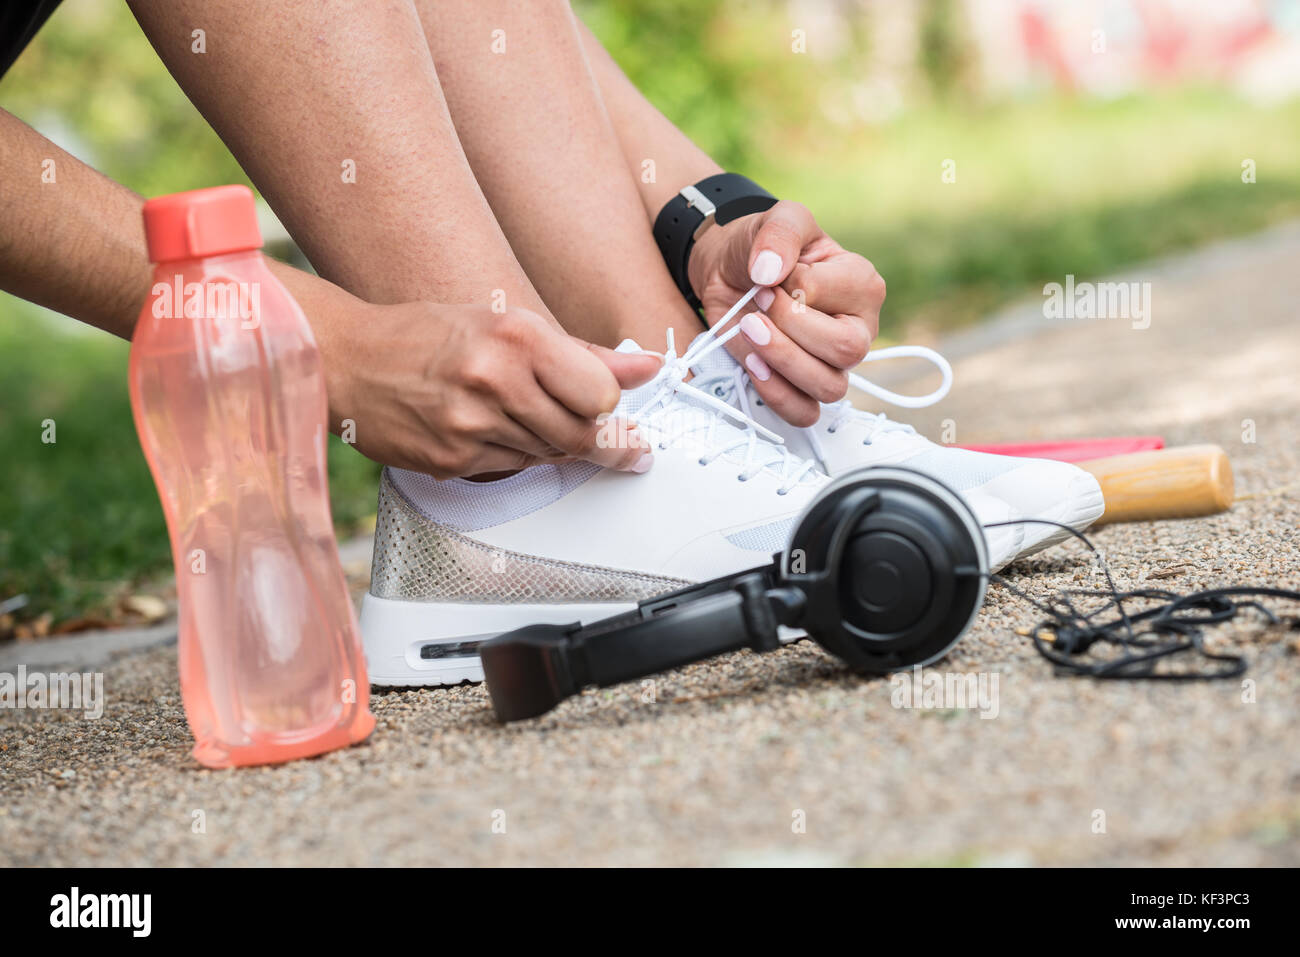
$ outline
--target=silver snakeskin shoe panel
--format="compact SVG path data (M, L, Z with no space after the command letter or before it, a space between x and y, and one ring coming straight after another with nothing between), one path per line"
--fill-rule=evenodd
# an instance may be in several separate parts
M474 603L585 603L638 601L690 584L687 580L561 561L493 548L423 517L397 490L384 469L380 483L370 593L379 598L413 601L440 601Z

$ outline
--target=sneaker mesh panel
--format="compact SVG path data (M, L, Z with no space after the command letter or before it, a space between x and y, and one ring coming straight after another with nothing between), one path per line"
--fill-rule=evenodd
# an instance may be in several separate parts
M427 518L462 532L470 532L497 526L532 513L562 498L600 471L600 466L584 462L568 462L555 465L538 465L501 480L489 482L474 482L463 479L438 480L426 474L392 468L387 471L395 487Z
M725 536L728 541L739 548L763 552L769 554L784 550L788 545L794 522L793 517L758 526Z
M938 479L958 491L965 491L982 485L1001 475L1018 467L1023 463L1012 457L993 455L955 448L935 447L898 463L907 467L916 469Z

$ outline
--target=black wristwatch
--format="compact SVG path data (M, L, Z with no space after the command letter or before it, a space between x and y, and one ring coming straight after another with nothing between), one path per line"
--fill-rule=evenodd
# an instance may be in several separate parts
M734 173L722 173L711 176L683 189L666 204L656 219L653 230L655 239L671 274L679 289L694 309L700 309L701 304L690 284L688 273L690 254L696 239L713 224L724 225L742 216L767 210L777 202L776 198L748 178Z

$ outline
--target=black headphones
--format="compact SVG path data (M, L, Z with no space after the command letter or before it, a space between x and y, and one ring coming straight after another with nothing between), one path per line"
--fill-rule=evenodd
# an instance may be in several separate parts
M493 707L500 720L512 721L539 716L587 686L609 686L744 648L762 652L779 648L779 628L800 629L857 671L880 674L929 663L941 658L964 634L981 606L988 578L988 554L981 525L961 497L936 480L911 469L886 466L848 473L824 488L798 519L788 548L767 565L641 601L635 610L586 625L535 624L492 638L478 648Z

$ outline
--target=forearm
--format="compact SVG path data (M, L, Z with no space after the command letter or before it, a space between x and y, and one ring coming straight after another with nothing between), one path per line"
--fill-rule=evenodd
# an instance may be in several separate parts
M324 279L267 256L266 260L271 272L285 287L307 317L322 356L329 403L330 427L337 432L341 419L351 414L355 401L350 374L353 362L359 325L366 323L378 308Z
M151 272L145 247L140 197L77 160L12 115L0 109L0 243L0 287L13 294L58 311L127 339L131 336L135 320L148 291Z
M0 199L0 289L58 311L129 340L153 279L144 238L141 197L68 155L12 115L0 110ZM339 334L367 305L327 281L282 263L271 261L272 270L302 307L328 360L347 352ZM332 409L342 404L341 361L326 361Z
M579 25L584 49L607 110L616 131L622 151L637 184L648 218L651 223L665 204L683 187L723 170L644 97L585 25ZM644 176L646 161L653 161L654 176Z

